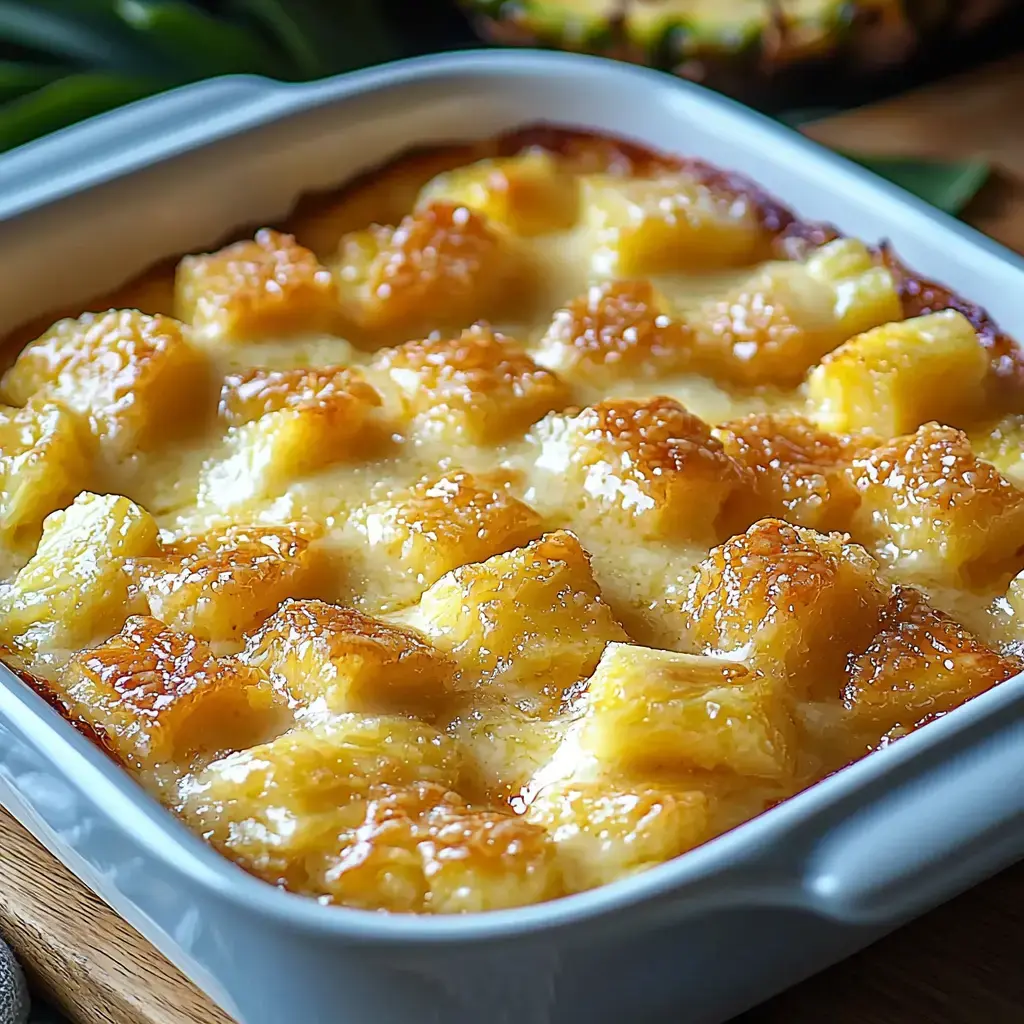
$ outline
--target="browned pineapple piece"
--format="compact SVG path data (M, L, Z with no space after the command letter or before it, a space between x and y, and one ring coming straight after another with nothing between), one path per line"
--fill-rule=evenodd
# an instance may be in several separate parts
M453 661L413 630L376 620L353 610L316 600L287 600L248 642L242 659L280 681L294 700L304 707L332 713L424 705L444 695L456 670Z
M795 751L794 728L784 701L767 685L762 675L737 662L613 643L607 646L581 700L583 711L578 739L579 746L606 770L639 773L662 770L723 769L742 775L771 778L791 774Z
M586 226L593 239L595 272L620 276L640 276L673 271L709 271L752 264L767 257L769 238L762 228L753 202L733 193L718 192L682 171L648 178L595 175L581 176L581 200Z
M540 364L558 372L596 382L612 380L617 376L653 377L686 369L690 359L691 330L665 313L666 304L649 281L613 281L591 285L585 293L557 312L537 351L536 358Z
M845 431L868 429L884 437L911 432L930 419L960 425L977 418L985 409L984 385L989 369L989 356L971 323L959 311L945 311L882 326L853 338L826 357L807 379L813 418L826 430Z
M833 692L849 652L863 649L877 630L879 618L889 593L878 578L876 563L864 550L837 534L824 535L767 518L713 550L700 565L685 603L693 638L708 653L739 654L774 679L781 673L788 689L795 694Z
M233 526L201 536L184 538L162 548L159 557L134 559L128 567L148 602L151 613L173 629L187 632L206 642L233 643L240 641L243 634L255 629L288 597L304 596L317 590L321 576L314 542L323 531L314 523L294 523L277 526Z
M875 266L868 249L855 240L840 239L815 252L805 264L789 263L769 264L729 295L707 302L694 321L694 367L720 380L743 385L795 386L814 363L854 334L901 317L901 306L890 272Z
M761 518L776 517L796 525L823 531L847 529L852 514L859 503L859 497L845 471L856 454L869 445L867 440L827 434L799 415L754 414L743 419L724 423L712 431L728 455L753 474L754 489L738 493L730 513L730 528L742 529Z
M740 487L752 485L749 476L724 450L720 442L712 437L709 426L670 398L659 397L645 400L605 400L574 415L554 414L539 423L532 434L541 447L536 466L546 474L546 493L561 497L566 508L599 518L613 529L625 527L639 530L643 537L713 542L716 536L716 522L724 502Z
M478 325L453 338L412 341L381 353L377 364L398 389L406 414L419 417L425 429L447 439L467 444L494 444L522 431L553 409L561 408L570 401L567 386L550 371L539 366L509 339Z
M249 870L268 881L306 894L327 896L344 905L407 912L448 912L490 909L540 900L558 894L554 853L544 831L513 816L474 809L449 790L460 769L457 745L432 727L412 719L345 714L316 726L290 731L272 742L216 761L184 788L181 810L186 820Z
M363 819L342 836L343 848L324 873L325 888L336 903L357 907L440 914L488 911L537 903L562 894L561 878L554 847L544 829L511 813L473 808L457 795L431 783L420 783L403 789L381 788L366 805Z
M502 223L518 235L533 236L567 230L576 224L579 213L578 179L562 168L555 157L541 150L528 150L516 156L502 159L487 159L442 173L427 184L421 193L417 205L421 208L436 202L454 203L482 213L493 222Z
M96 648L78 653L70 660L58 684L72 714L93 726L128 767L149 773L162 764L187 769L197 757L209 756L258 743L287 720L282 702L268 682L255 671L231 659L217 659L204 643L187 634L174 632L151 616L130 617L120 632Z
M295 237L264 228L252 239L234 243L214 253L184 257L179 264L176 276L175 312L180 319L191 324L196 336L205 340L237 342L332 331L339 323L339 300L331 272L319 262L313 252L296 243Z
M371 559L393 562L422 589L434 583L452 569L522 545L542 534L542 519L533 509L504 491L479 486L470 474L460 472L425 480L387 500L367 506L356 513L357 526L366 539Z
M34 396L63 403L73 411L87 417L94 433L112 454L123 457L140 448L150 448L178 432L187 423L205 394L207 370L204 358L186 341L181 323L166 316L148 316L134 310L113 310L100 314L85 313L76 320L64 319L23 350L3 379L2 390L14 404L24 405Z
M435 329L464 327L478 319L492 317L504 309L522 305L528 275L524 261L509 239L484 218L466 207L447 202L434 202L405 217L397 228L378 226L346 236L341 243L335 275L346 315L363 331L385 335L424 333Z
M526 821L545 827L554 840L567 892L584 891L634 874L674 858L710 838L707 796L700 791L674 790L662 784L616 785L608 783L567 781L551 785L540 792L526 812Z
M320 369L252 370L227 377L221 395L220 414L229 424L226 457L212 459L205 468L201 493L215 504L228 506L254 498L274 495L293 480L335 462L362 456L377 442L381 431L380 396L356 371L333 367Z
M0 543L13 549L37 542L43 520L49 513L64 506L87 484L92 473L93 441L85 421L61 405L33 400L26 409L0 405Z
M490 682L518 684L558 702L571 685L593 671L607 642L628 639L603 600L590 567L588 556L572 533L556 532L515 550L453 570L430 588L421 599L419 612L424 630L436 646L451 652L459 662L464 683L478 677Z
M158 526L150 514L124 497L82 492L68 508L52 513L44 520L42 538L32 559L23 567L5 593L0 592L0 641L38 654L58 657L117 632L133 610L142 610L130 593L130 578L125 569L125 559L156 554Z
M972 582L983 583L992 576L1020 568L1024 551L1024 493L1002 477L993 466L976 458L964 433L930 422L911 435L893 440L855 460L849 474L861 496L861 505L854 519L853 536L873 549L879 559L899 570L900 576L954 586Z
M909 729L934 716L939 716L1020 672L1020 664L989 649L949 616L930 607L919 592L901 587L894 595L884 615L882 628L863 654L851 658L843 696L848 715L856 725L879 735L899 726Z

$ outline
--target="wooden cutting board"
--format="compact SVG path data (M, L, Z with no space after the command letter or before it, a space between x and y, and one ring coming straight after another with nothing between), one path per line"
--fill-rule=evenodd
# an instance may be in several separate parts
M1013 951L1024 916L1024 864L986 884L846 962L744 1016L744 1024L918 1024L925 1022L1007 1024L1024 1020L1024 979ZM232 1024L148 943L60 865L9 816L0 809L0 930L21 958L37 988L61 1006L75 1024ZM813 125L807 132L829 145L866 153L945 157L986 156L997 167L996 177L966 212L967 220L1004 243L1024 252L1024 55L972 75Z

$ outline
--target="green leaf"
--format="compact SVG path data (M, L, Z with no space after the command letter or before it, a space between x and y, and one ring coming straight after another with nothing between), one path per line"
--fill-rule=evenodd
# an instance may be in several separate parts
M68 73L67 68L38 64L4 61L0 61L0 103L4 103L22 96L54 81Z
M151 80L97 72L70 75L0 107L0 152L28 142L40 136L68 126L88 117L110 110L159 90L160 84Z
M189 69L198 78L223 74L250 73L278 76L283 73L282 63L258 35L178 0L115 0L115 10L124 22L157 50Z
M110 0L7 0L0 0L0 42L7 42L94 69L146 75L157 75L171 70L142 46L132 32L115 14Z
M843 152L847 158L874 172L950 214L959 214L981 189L990 176L991 166L982 159L950 161L882 156L872 156Z
M290 60L299 78L313 79L386 61L401 55L400 49L386 27L379 0L348 0L343 4L318 2L314 0L231 0L230 9L253 20L277 43Z

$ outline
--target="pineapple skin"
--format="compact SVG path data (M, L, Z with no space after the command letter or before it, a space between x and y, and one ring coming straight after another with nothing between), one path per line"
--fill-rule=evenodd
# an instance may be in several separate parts
M903 64L935 42L965 36L994 21L1012 5L1007 1L966 0L956 5L937 0L909 4L901 0L820 0L812 10L786 10L794 5L762 3L762 9L750 13L734 12L725 1L715 11L692 15L681 10L684 4L647 4L640 0L614 5L597 0L585 11L580 4L547 0L459 0L481 37L498 44L536 46L600 55L665 70L755 103L769 95L789 95L808 67L827 65L829 79L834 82L837 66L843 77L856 78Z

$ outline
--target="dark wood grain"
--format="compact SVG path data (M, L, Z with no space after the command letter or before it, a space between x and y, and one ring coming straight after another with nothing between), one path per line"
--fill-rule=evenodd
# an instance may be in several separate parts
M1010 870L843 963L740 1018L735 1024L1015 1024L1024 1021L1024 971L1018 951L1024 931L1024 865ZM64 1009L75 1024L227 1024L231 1022L140 936L70 874L9 816L0 811L0 929L19 953L38 988ZM864 152L950 157L985 155L997 167L997 178L967 211L967 220L1005 243L1024 252L1024 58L1013 59L970 76L812 126L808 132L828 144Z

